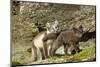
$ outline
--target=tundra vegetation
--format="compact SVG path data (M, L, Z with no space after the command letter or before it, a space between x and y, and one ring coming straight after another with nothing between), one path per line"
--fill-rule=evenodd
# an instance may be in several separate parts
M90 61L95 61L96 59L96 31L95 27L96 23L96 7L91 5L79 5L65 4L47 3L29 2L13 1L12 4L12 21L11 23L12 27L11 32L12 30L12 64L15 65L22 65L37 64L54 63L72 62ZM78 28L81 24L83 27L84 33L81 38L79 43L80 49L82 49L83 50L78 53L74 53L76 54L70 56L65 54L64 53L64 48L62 45L56 52L55 51L56 55L45 59L34 61L33 60L31 48L32 48L32 42L37 35L44 31L46 31L47 27L46 24L50 23L55 22L56 19L59 23L59 30L70 30L74 27Z

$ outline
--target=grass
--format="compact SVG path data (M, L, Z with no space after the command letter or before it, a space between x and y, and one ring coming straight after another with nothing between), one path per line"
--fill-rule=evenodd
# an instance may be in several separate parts
M78 54L76 54L71 58L72 62L85 61L93 61L94 60L96 56L94 55L96 55L95 52L95 46L93 44L93 46L82 49L84 50Z

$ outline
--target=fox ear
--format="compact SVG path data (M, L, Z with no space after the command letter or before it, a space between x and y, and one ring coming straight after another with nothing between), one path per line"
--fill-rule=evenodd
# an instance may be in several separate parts
M73 31L76 33L77 32L77 28L73 27Z
M83 26L81 24L79 27L79 31L83 33L84 31L83 30Z
M83 29L83 26L81 25L80 24L79 29Z

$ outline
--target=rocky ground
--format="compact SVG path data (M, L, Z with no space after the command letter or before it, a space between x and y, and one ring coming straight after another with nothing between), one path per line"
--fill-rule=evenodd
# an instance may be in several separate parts
M23 64L27 65L32 64L42 64L53 63L57 63L72 62L87 61L93 61L97 58L95 58L96 56L95 51L96 53L95 49L96 51L95 39L90 39L90 40L84 43L82 43L81 41L80 46L82 50L81 52L76 54L72 56L65 55L63 51L63 46L58 49L56 53L58 55L50 58L48 58L44 60L40 60L35 62L32 61L31 53L30 53L24 50L26 49L30 46L27 47L27 46L14 49L15 50L17 51L15 52L14 52L12 56L14 57L12 58L14 62L15 63L22 64L23 66ZM22 50L23 48L23 52Z

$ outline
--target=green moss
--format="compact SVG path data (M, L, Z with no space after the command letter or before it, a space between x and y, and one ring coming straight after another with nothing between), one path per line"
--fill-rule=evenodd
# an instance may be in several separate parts
M22 63L18 62L14 61L13 60L12 65L18 65Z
M71 59L73 62L82 61L91 61L95 59L95 46L94 45L90 47L88 47L83 49L82 52L81 52L78 54L74 55Z

